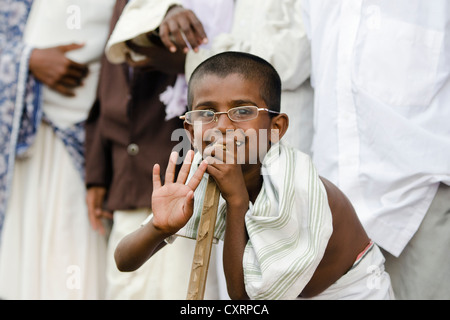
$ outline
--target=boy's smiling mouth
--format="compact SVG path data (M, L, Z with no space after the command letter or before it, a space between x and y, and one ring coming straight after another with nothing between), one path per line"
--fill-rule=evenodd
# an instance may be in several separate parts
M225 151L228 150L226 145L230 146L235 145L238 147L242 146L244 143L244 141L236 140L238 141L226 140L221 139L214 142L211 146L214 148L221 148Z

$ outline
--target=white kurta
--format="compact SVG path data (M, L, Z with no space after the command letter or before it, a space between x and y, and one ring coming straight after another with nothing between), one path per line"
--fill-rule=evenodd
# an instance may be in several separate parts
M447 0L428 1L424 0L368 1L360 0L331 1L326 0L303 0L305 24L312 40L312 81L315 91L315 136L313 142L314 161L320 174L334 182L351 200L369 236L379 245L394 255L399 256L420 225L435 195L440 182L450 185L450 110L448 106L450 98L450 31L450 6Z
M49 125L42 123L38 131L35 142L25 157L16 160L11 196L6 214L0 249L0 298L7 299L96 299L103 298L105 285L104 274L106 239L94 232L89 224L85 196L84 180L76 169L62 141L57 138ZM43 111L59 128L65 128L85 119L95 97L99 62L107 36L114 0L88 1L60 1L40 0L33 2L24 37L26 42L36 47L41 48L67 44L74 42L85 42L85 48L68 53L72 59L80 63L89 63L90 73L83 87L78 88L75 99L64 97L47 88L43 89Z

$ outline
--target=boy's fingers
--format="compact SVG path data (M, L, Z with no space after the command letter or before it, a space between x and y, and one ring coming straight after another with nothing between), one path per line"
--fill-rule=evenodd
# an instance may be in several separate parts
M178 157L178 153L174 151L175 152L172 152L169 158L169 161L167 166L165 178L166 184L168 183L172 183L174 182L175 174L176 164Z
M204 154L205 158L208 162L208 164L224 164L225 159L226 155L225 155L227 151L222 148L221 146L215 145L211 145L206 148L205 149Z
M179 172L177 180L177 183L180 183L185 184L189 173L193 158L194 154L195 153L191 150L189 150L188 153L187 153L182 166Z
M219 164L220 165L224 164L223 160L218 157L218 155L213 155L215 156L208 156L206 159L206 160L209 165L215 165Z
M160 169L160 168L159 164L155 164L153 168L153 189L155 190L160 188L161 186Z
M193 190L194 190L197 188L201 181L204 174L205 173L208 166L208 164L204 159L200 164L198 168L187 184L187 186Z

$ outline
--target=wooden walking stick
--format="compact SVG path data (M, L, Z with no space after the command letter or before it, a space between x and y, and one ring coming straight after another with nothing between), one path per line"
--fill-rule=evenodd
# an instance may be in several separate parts
M219 201L220 192L213 178L209 176L207 187L205 193L203 207L199 225L190 277L187 296L187 300L203 300L212 246L217 213Z

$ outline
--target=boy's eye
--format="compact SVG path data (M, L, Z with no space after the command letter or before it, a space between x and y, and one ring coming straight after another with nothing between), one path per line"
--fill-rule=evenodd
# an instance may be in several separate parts
M234 120L239 121L248 120L256 117L258 112L256 107L250 106L247 106L243 107L239 107L232 109L230 109L229 114L230 112L230 117Z
M251 110L246 109L248 108L237 108L237 110L233 113L240 115L245 115L250 114L252 113Z
M209 118L214 117L214 111L210 110L201 110L198 112L198 116L202 118Z

